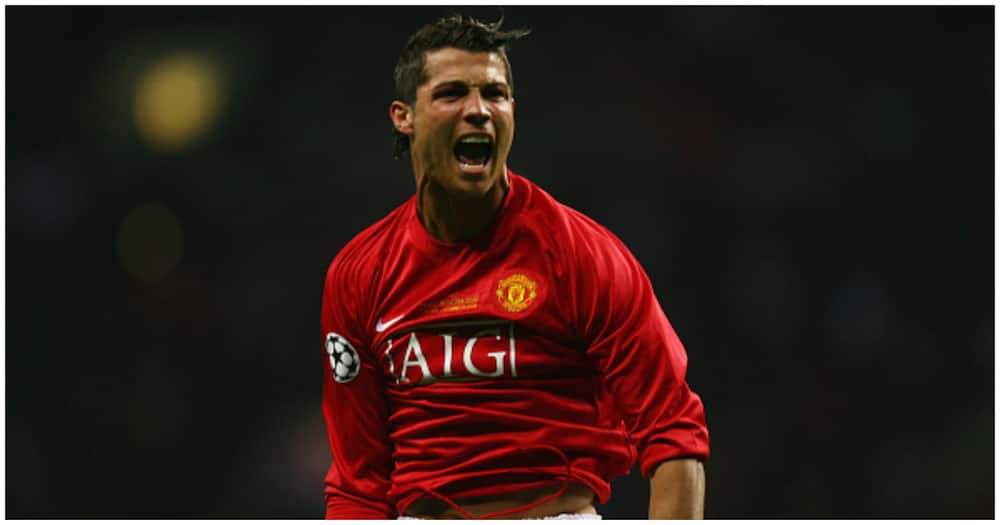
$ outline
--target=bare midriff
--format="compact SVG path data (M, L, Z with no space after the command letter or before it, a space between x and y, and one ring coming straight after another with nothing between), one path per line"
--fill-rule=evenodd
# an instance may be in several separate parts
M565 514L595 514L594 500L595 496L592 490L581 484L574 483L569 486L564 493L557 497L529 509L496 516L496 519L521 519L540 518ZM525 506L559 492L562 486L554 486L511 493L496 497L459 499L455 501L466 513L476 518ZM465 519L464 515L447 503L431 496L426 496L414 502L407 509L404 515L424 519Z

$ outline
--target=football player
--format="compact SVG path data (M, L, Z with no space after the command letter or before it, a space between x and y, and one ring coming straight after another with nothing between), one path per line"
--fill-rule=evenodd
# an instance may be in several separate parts
M699 518L703 516L704 468L710 447L702 402L686 383L686 353L656 298L646 273L622 242L604 227L560 202L506 165L515 130L514 85L507 53L510 43L528 33L453 15L425 26L410 37L395 69L396 97L388 112L397 137L397 153L409 152L416 189L414 197L351 240L334 259L327 274L321 317L326 372L322 403L333 460L325 480L327 518L599 518L593 504L609 500L611 480L637 464L651 484L650 518Z

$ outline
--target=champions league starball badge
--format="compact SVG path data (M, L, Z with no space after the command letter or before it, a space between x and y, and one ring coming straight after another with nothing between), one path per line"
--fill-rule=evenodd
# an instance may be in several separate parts
M360 363L359 356L356 350L347 339L337 333L329 332L326 337L326 349L329 356L330 363L335 381L339 383L346 383L352 381L357 375L360 369Z

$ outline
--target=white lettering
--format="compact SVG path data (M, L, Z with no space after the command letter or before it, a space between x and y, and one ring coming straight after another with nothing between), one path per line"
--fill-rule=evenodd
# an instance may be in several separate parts
M469 339L466 345L463 357L465 366L471 374L482 377L498 377L502 375L504 371L503 359L507 352L490 352L486 354L496 359L496 370L486 374L476 367L472 361L472 350L477 340L481 337L487 335L494 335L498 341L501 339L499 327L478 332Z
M423 381L431 380L435 378L431 373L415 333L411 332L408 347L405 355L400 374L401 380L405 382L409 382L407 375L408 366L415 365L419 366L423 374ZM411 360L411 355L415 356L416 360Z
M511 373L512 377L517 377L516 362L516 349L514 331L514 324L512 321L509 325L509 337L510 365Z
M392 348L392 338L388 339L387 347L384 353L386 355L389 367L390 375L396 378L396 384L399 384L400 382L399 378L395 376L394 367L394 362L392 358L391 352Z
M444 373L443 377L451 377L453 376L451 368L452 364L452 338L454 334L441 334L444 339Z
M476 377L483 378L518 377L517 352L514 323L503 323L507 326L495 324L490 326L472 334L453 330L449 327L443 327L446 331L432 333L410 332L407 336L408 343L401 363L396 363L392 351L400 349L393 339L387 337L384 350L387 370L397 384L426 384L461 377L469 378ZM459 359L456 353L455 345L464 345L462 359L464 369L455 370L455 361ZM483 366L483 354L494 360L494 367ZM409 368L419 368L420 374L414 372L415 378L408 378ZM495 339L495 343L480 340L491 337ZM508 337L509 343L503 343L504 331ZM480 359L478 367L473 357ZM440 377L435 377L434 373L440 373Z

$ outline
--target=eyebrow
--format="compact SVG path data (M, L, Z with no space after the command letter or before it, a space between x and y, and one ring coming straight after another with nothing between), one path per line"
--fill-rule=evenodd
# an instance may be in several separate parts
M458 80L451 81L446 81L438 84L432 87L432 91L437 91L441 89L460 87L466 88L470 86L466 82ZM481 88L494 87L502 87L509 90L510 86L504 81L496 81L494 82L488 82L480 86Z

